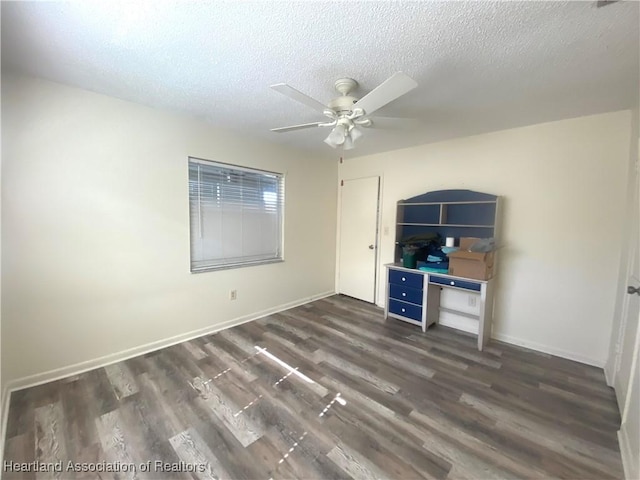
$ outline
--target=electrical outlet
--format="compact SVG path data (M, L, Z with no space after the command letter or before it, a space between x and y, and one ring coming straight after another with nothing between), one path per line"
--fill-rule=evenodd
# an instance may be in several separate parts
M469 295L468 298L468 306L473 307L475 307L477 304L477 297L474 295Z
M229 295L229 299L232 300L236 300L237 298L237 290L230 290Z

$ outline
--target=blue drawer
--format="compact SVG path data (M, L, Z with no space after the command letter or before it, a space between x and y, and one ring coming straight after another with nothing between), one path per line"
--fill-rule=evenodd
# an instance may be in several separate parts
M439 284L468 290L479 291L481 290L481 284L475 282L441 277L430 275L429 279L429 283Z
M389 286L389 297L395 299L401 300L403 301L420 305L422 304L423 296L423 289L418 289L412 288L392 283Z
M412 288L419 289L423 289L423 274L414 273L398 270L389 269L389 283L394 284L403 285Z
M389 312L421 322L422 320L422 307L417 305L411 304L396 300L389 299L389 304L388 308Z

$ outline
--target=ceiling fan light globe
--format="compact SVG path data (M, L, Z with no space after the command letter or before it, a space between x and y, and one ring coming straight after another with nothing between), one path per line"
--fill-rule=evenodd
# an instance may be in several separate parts
M331 141L330 136L328 136L324 141L326 144L335 149L338 145Z
M336 145L340 145L344 143L347 131L344 125L338 124L331 132L327 138L327 140Z
M343 149L346 150L350 150L354 148L354 142L351 136L347 136L343 144Z
M344 142L344 133L343 135L337 125L336 127L331 130L331 131L324 141L326 143L333 148L335 148L340 145Z
M354 141L355 142L357 140L362 137L363 134L362 134L361 130L355 127L353 127L350 131L350 136L353 142Z

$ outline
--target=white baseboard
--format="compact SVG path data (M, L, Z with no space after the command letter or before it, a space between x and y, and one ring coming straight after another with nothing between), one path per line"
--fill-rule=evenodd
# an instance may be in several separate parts
M589 357L585 357L565 350L559 349L542 344L502 334L497 334L492 332L491 338L510 344L527 348L543 353L549 354L570 360L604 369L606 381L608 386L613 386L607 375L606 365L606 361L593 359ZM445 322L442 326L449 326L452 328L457 328L457 325L450 324L450 322ZM376 305L384 309L386 304L381 301ZM463 327L461 330L466 331Z
M610 372L609 374L609 366L607 363L604 368L604 372L606 384L610 387L613 388L613 376Z
M638 462L637 456L634 456L632 450L631 451L632 446L623 430L619 430L617 434L622 461L625 479L630 480L640 478L640 466Z
M40 373L10 381L5 388L9 394L14 391L35 386L102 367L148 353L215 332L251 321L323 298L334 295L336 291L328 291L247 315L226 321L210 326L132 348L90 360ZM8 410L3 399L2 408Z
M523 347L571 360L581 363L601 368L604 368L606 361L595 359L576 354L575 353L541 344L502 334L498 334L492 333L491 338L507 343Z

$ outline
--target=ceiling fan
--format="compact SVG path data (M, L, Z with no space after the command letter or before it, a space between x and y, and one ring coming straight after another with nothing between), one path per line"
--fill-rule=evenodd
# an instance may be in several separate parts
M349 94L359 85L353 78L339 78L335 83L335 88L341 95L330 101L327 106L290 86L284 83L271 85L271 88L291 98L312 108L328 117L328 121L308 123L271 129L271 131L279 133L314 127L333 127L330 133L324 141L333 148L341 146L346 150L352 149L356 140L361 137L362 133L358 127L372 127L372 116L377 110L417 87L417 82L402 72L397 72L365 96L359 99Z

